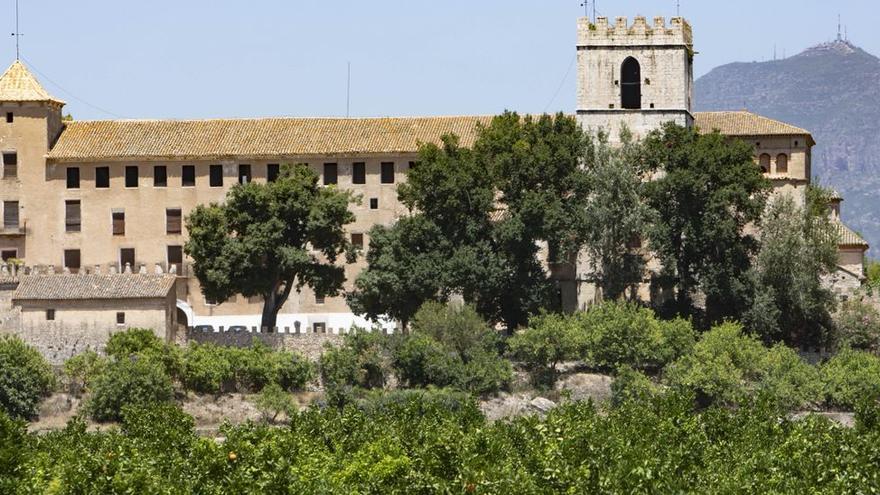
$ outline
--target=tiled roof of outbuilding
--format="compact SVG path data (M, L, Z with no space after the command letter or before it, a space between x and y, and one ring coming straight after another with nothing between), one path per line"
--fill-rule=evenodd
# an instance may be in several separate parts
M863 247L867 249L870 245L860 235L851 229L838 219L834 222L837 228L839 239L839 246L846 246Z
M12 300L35 300L136 299L165 298L174 287L176 277L172 275L130 274L105 274L71 275L30 275L21 277L18 287L13 294Z
M0 77L0 101L33 102L51 102L62 105L65 103L50 95L40 84L33 75L20 61L16 60Z
M791 135L804 135L811 136L809 131L786 123L746 111L722 111L718 112L699 112L694 114L696 126L708 133L717 129L721 134L729 136Z

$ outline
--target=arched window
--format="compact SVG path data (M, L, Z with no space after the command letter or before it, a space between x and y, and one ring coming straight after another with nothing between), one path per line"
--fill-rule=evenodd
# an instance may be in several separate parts
M776 174L786 174L788 171L788 158L786 154L778 154L776 161Z
M634 57L629 57L622 63L621 76L621 106L625 109L641 109L641 74L639 62Z
M771 164L771 156L768 154L762 154L759 159L760 166L763 173L769 173Z

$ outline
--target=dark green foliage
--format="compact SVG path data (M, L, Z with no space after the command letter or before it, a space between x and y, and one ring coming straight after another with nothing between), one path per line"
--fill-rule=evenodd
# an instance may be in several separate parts
M750 307L754 290L749 273L752 256L757 252L758 241L744 230L747 224L759 224L771 185L754 163L752 146L742 141L729 140L717 132L705 133L669 124L649 135L644 144L649 166L665 172L663 176L646 184L648 202L656 213L649 234L651 246L663 263L664 271L676 285L675 311L686 314L696 314L693 299L698 290L705 295L705 319L710 325L727 317L738 317Z
M286 390L300 390L314 378L314 365L297 353L272 350L258 340L254 340L253 344L247 348L224 347L211 344L192 344L183 352L183 369L180 380L186 389L201 393L240 392L258 392L270 384L276 384Z
M186 389L201 393L219 393L223 391L233 391L235 387L235 376L233 366L228 349L208 343L204 344L193 343L188 346L185 352L181 382Z
M148 405L170 401L173 395L172 382L165 370L158 362L136 355L110 363L94 383L87 405L90 416L98 421L114 421L120 419L123 407L129 405Z
M510 364L501 357L498 351L500 343L499 335L470 306L456 307L431 302L424 305L413 318L411 334L398 337L392 348L392 365L401 382L411 387L450 387L478 394L486 394L495 392L506 386L511 377Z
M851 300L843 303L834 319L838 346L874 352L880 351L880 312L869 303L858 300Z
M371 389L384 387L390 370L390 364L385 345L386 337L378 332L370 332L360 329L354 329L354 331L346 335L341 346L327 345L320 359L319 366L321 379L330 402L337 405L344 404L353 398L352 391L356 388Z
M4 411L13 418L29 419L36 415L38 406L41 399L49 394L55 383L55 378L50 366L37 350L29 346L16 336L1 336L0 341L0 412Z
M265 419L273 423L279 415L283 413L291 416L295 410L296 406L292 396L277 383L271 383L262 389L255 402L256 407L263 413Z
M825 389L826 400L831 405L850 410L865 400L875 400L880 398L880 358L866 352L845 348L822 366L822 372Z
M355 220L348 206L357 201L351 193L332 187L320 187L317 174L306 165L283 166L278 180L270 183L251 182L233 186L223 204L200 205L185 219L189 236L184 251L194 259L194 271L207 298L221 302L238 293L248 297L259 296L265 300L261 326L274 329L278 312L293 291L309 285L318 295L333 296L338 294L345 279L343 266L335 262L345 252L349 261L353 261L354 253L344 231L345 226Z
M105 349L107 356L119 360L128 359L134 356L154 361L162 365L166 372L172 377L178 377L181 371L182 366L180 349L176 346L165 342L157 336L153 330L133 328L122 332L114 333L109 339Z
M4 411L0 409L0 493L15 493L16 479L22 475L21 466L27 459L27 452L29 441L27 434L27 426L24 420L14 420Z
M583 332L580 332L576 319L558 314L544 314L531 319L528 328L520 331L508 340L509 355L514 359L522 362L531 373L533 381L536 385L552 387L557 379L557 365L564 361L576 359L582 346Z

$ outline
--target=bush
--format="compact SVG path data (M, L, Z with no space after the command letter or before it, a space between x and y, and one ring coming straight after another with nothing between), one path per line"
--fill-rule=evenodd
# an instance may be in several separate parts
M188 445L196 441L198 437L194 429L195 423L193 418L182 410L178 405L171 403L154 403L152 404L130 404L123 406L121 413L121 430L125 435L148 443L152 446L162 449L186 449Z
M628 366L623 366L618 369L614 380L611 385L612 401L612 405L619 406L628 402L644 402L649 400L659 393L659 387L652 382L645 374Z
M841 347L850 347L854 349L876 352L880 349L880 313L872 306L859 300L851 300L843 303L835 318L835 324L838 336L838 342Z
M55 377L49 364L38 351L24 343L20 338L13 336L2 336L0 340L0 408L13 418L30 419L36 415L40 400L51 392L55 383Z
M271 422L275 421L279 414L283 413L291 417L296 409L295 401L289 393L276 383L271 383L262 389L255 402L255 406L263 413L265 419Z
M826 401L831 405L852 410L863 400L870 400L880 398L880 358L866 352L845 348L828 361L821 369L825 390Z
M341 346L327 344L319 362L321 378L330 402L336 405L342 405L351 399L351 389L356 387L370 389L384 387L390 365L384 346L384 336L378 332L369 332L362 329L356 329L351 333L346 335Z
M557 377L557 365L564 361L576 358L579 346L577 339L579 334L572 318L557 314L548 314L531 319L528 328L514 335L508 342L509 354L512 358L523 362L531 373L535 384L553 387Z
M92 418L98 421L112 421L120 419L123 407L127 405L147 405L170 401L173 394L171 379L160 364L154 361L136 356L112 362L94 383L92 394L88 400L87 409Z
M183 354L183 363L181 377L181 382L186 389L201 393L219 393L223 391L232 391L235 386L235 376L232 363L229 358L229 353L226 348L217 346L209 343L204 344L192 343Z
M89 390L94 382L106 368L108 360L104 357L91 350L89 350L72 357L65 362L63 367L69 393L79 395Z
M762 377L757 389L773 402L776 406L785 410L801 409L815 406L821 403L823 398L821 375L817 367L813 366L806 362L792 349L780 343L765 352L761 365Z
M158 337L149 329L132 328L122 332L113 333L108 341L105 351L108 356L120 361L135 356L153 360L162 365L166 372L173 378L178 378L182 371L182 354L180 349L175 345L168 344Z
M275 382L283 389L289 391L298 391L303 390L308 383L315 379L315 367L313 363L300 354L292 352L275 352L273 355L274 360L273 364L275 369Z
M252 347L243 349L206 344L192 344L183 354L181 381L187 389L202 393L239 392L258 392L268 385L276 383L286 390L300 390L315 377L313 364L299 354L281 351L273 351L260 341L255 340Z

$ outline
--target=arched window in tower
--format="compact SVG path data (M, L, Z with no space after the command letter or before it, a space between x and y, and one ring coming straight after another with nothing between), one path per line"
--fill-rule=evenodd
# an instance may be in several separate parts
M763 173L769 173L771 164L771 156L767 153L760 155L759 161L761 169Z
M641 72L639 63L634 57L629 57L622 63L621 76L621 106L625 109L641 109Z
M776 161L776 174L787 174L788 170L788 156L785 154L778 154Z

